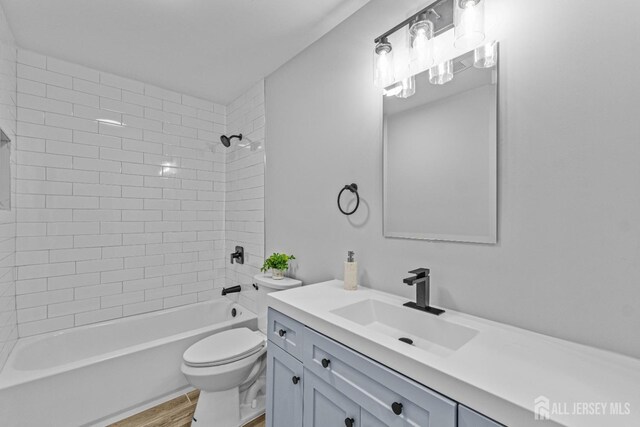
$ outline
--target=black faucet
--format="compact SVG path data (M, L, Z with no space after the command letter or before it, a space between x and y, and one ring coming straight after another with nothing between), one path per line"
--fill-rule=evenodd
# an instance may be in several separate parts
M404 304L404 306L428 312L435 315L439 315L445 312L444 310L432 307L429 305L430 297L430 270L426 268L420 268L408 272L416 276L403 279L404 283L411 286L416 284L416 302L408 302Z
M241 246L236 246L235 248L235 252L231 254L230 255L230 263L233 264L234 260L239 264L244 264L244 248Z
M241 287L240 285L236 285L228 288L222 288L222 296L226 296L228 294L232 293L236 293L241 292Z

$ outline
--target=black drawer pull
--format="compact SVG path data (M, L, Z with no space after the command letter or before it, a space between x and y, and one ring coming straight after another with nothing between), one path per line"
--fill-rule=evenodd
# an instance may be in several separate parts
M280 337L284 337L286 334L286 330L282 329L281 328L278 332L278 333Z
M345 426L348 427L353 427L355 422L354 418L346 418L345 421Z
M301 378L297 376L293 376L292 379L293 384L295 385L299 383L300 379Z
M394 414L399 415L402 413L403 408L403 404L398 402L394 402L391 406L394 413Z
M323 358L321 362L321 363L324 368L328 368L328 367L330 364L330 360L325 358Z

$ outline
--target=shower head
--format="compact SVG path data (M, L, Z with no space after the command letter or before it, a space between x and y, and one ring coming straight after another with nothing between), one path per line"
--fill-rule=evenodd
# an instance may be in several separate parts
M231 140L235 138L239 139L241 141L243 137L242 134L237 134L239 135L234 135L230 136L222 135L220 138L220 139L222 143L225 147L229 147L231 143Z

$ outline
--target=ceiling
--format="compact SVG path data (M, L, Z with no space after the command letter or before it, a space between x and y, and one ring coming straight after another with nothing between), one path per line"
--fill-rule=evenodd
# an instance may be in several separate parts
M26 49L224 104L233 100L252 84L269 74L363 6L370 0L97 0L0 0L18 45Z

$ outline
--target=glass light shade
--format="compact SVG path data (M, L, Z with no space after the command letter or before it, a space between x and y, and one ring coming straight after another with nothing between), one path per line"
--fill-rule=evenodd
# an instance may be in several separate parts
M402 80L400 83L401 85L401 89L400 93L395 96L402 98L408 98L416 93L416 89L415 76L411 76Z
M422 71L433 65L434 61L433 56L433 44L432 40L434 35L434 30L433 23L426 18L426 16L421 16L409 27L410 40L411 58L415 63L416 71Z
M497 65L498 55L497 42L493 41L477 48L474 51L474 68L491 68Z
M453 70L453 61L449 60L435 66L429 69L429 83L437 85L443 85L451 81L454 77Z
M467 50L478 46L485 38L485 0L454 0L454 15L455 37L454 46L459 49Z
M394 75L393 48L386 38L383 38L376 46L374 50L374 83L376 87L384 88L390 84L395 80Z
M388 97L395 96L400 96L403 90L402 82L397 82L383 89L383 95Z

